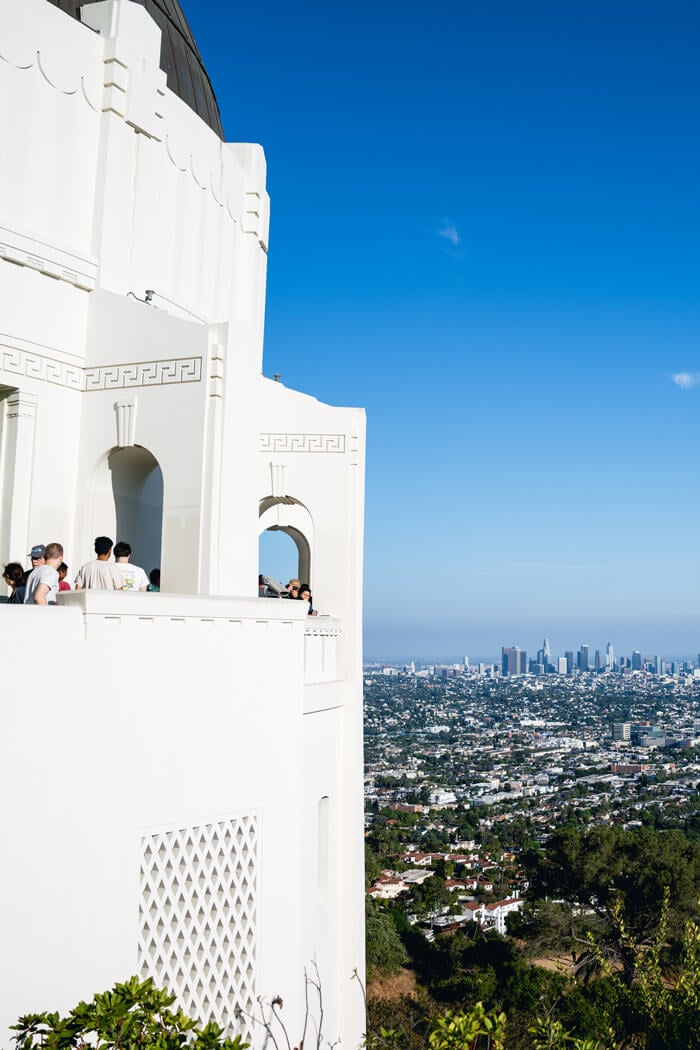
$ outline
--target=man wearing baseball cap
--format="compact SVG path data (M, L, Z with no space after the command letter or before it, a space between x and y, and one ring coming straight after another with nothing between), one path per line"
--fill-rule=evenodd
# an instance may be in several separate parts
M42 544L38 544L33 546L28 555L31 560L31 568L25 572L24 583L26 588L33 571L42 566L46 565L46 547Z
M32 562L32 569L36 568L43 564L46 564L46 547L42 544L34 545L28 555Z
M32 549L30 556L34 562L33 552L40 549L44 552L41 559L42 563L34 568L28 579L25 591L24 604L49 605L55 605L59 586L58 567L61 563L63 558L63 546L58 543L51 543L46 548L38 546Z

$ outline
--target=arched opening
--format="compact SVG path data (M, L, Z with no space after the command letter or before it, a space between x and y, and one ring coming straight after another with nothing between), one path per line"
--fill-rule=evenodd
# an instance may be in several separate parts
M283 584L295 577L303 582L307 582L310 562L310 551L305 537L295 529L278 526L271 526L259 535L259 573L270 577Z
M139 446L132 446L114 451L108 459L115 510L115 541L122 540L130 543L133 552L132 560L143 567L147 573L153 568L160 568L161 558L163 503L163 476L158 462L148 450Z
M307 508L292 497L267 497L260 502L259 573L270 576L284 584L294 576L303 582L312 583L312 559L313 523Z
M161 552L163 508L163 476L157 460L147 449L138 446L115 449L103 457L95 473L91 488L87 521L88 530L87 541L91 550L93 538L99 535L108 535L115 541L126 541L132 546L132 562L143 567L147 573L153 568L161 568Z

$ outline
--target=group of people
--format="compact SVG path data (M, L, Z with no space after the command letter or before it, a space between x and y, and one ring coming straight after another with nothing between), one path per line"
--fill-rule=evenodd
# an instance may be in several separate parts
M318 615L316 610L314 610L311 591L308 583L302 583L296 578L291 579L287 584L285 589L281 591L271 587L267 578L261 574L259 576L259 589L258 593L259 597L277 597L302 600L308 602L308 615L314 616Z
M38 544L33 547L28 556L31 561L31 569L25 571L19 562L8 562L3 571L3 579L12 590L7 600L8 604L55 605L59 591L70 590L70 585L67 581L68 567L63 560L64 551L61 543L51 543L47 545ZM160 591L160 569L152 569L148 577L141 567L131 564L130 560L132 549L128 543L121 541L114 545L110 537L100 536L95 539L94 546L96 558L82 565L75 579L75 590L92 589L129 591Z

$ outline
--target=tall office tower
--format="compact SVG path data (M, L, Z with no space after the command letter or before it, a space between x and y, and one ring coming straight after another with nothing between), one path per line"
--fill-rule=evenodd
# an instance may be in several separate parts
M632 656L632 670L641 670L642 666L642 661L641 652L634 650Z
M523 674L527 672L527 652L517 647L502 647L502 673L509 676L519 674Z
M654 673L659 674L661 673L661 659L659 655L655 655L653 659L653 667Z
M614 722L612 730L612 739L615 741L629 741L631 736L631 724L626 722Z
M609 640L606 645L605 656L605 664L606 670L611 671L614 669L614 651L612 643Z
M565 675L570 673L568 667L568 662L566 656L562 657L559 657L557 661L557 673L560 675Z
M579 652L579 667L582 672L585 672L589 670L589 645L581 645Z
M543 644L543 661L546 671L550 670L552 662L550 642L548 638L545 638Z
M364 1008L352 971L365 971L361 611L364 433L363 410L333 407L263 376L263 351L268 225L265 154L259 144L225 142L212 86L182 9L186 2L213 34L222 28L217 4L183 0L0 0L0 213L0 560L23 560L34 543L59 541L73 571L91 557L95 535L130 542L137 564L162 569L163 591L152 594L95 590L60 593L54 609L0 607L0 639L19 669L45 651L71 673L30 673L0 694L0 822L4 860L0 865L0 1032L33 1009L62 1011L131 975L153 979L176 997L178 1007L260 1047L267 1041L258 1008L281 994L286 1027L297 1038L306 1020L305 971L324 989L324 1037L353 1049L363 1042ZM258 597L259 535L268 530L285 532L291 575L310 582L323 617L308 618L306 603ZM238 98L232 119L248 129L257 104ZM265 48L250 35L225 46ZM252 71L245 94L252 100L259 89Z
M570 675L573 671L574 665L574 651L565 651L564 658L566 661L566 673Z
M465 669L469 669L470 664L469 663L469 657L465 655L463 659L463 666Z
M601 651L596 648L594 656L594 667L596 672L602 671L603 666L603 661Z

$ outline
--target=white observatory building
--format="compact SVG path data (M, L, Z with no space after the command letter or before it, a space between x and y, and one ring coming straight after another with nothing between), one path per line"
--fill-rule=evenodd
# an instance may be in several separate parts
M361 583L365 417L360 409L331 407L261 376L269 209L262 147L224 142L215 96L178 0L0 0L0 559L24 564L32 544L62 542L72 580L100 534L131 543L135 564L162 569L161 594L91 591L61 594L56 608L0 604L0 644L4 673L0 696L0 808L4 840L0 858L0 1047L10 1046L9 1025L28 1011L64 1010L132 975L151 976L196 1018L216 1020L261 1046L260 1030L235 1014L281 995L291 1040L299 1040L304 1012L304 970L317 965L323 991L326 1038L359 1047L364 1025L362 994L352 972L364 973L361 665ZM285 531L295 543L295 574L311 583L319 617L308 617L306 603L257 597L259 535L269 529Z

